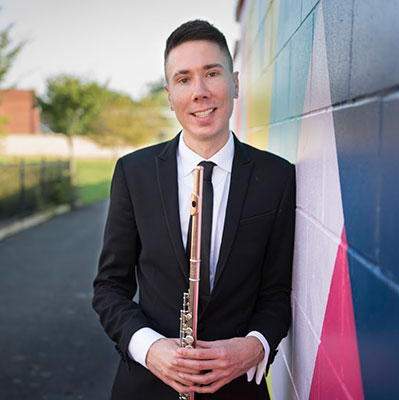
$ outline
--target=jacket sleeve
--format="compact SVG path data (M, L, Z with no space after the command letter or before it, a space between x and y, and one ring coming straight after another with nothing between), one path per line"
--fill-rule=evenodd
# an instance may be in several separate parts
M291 166L273 225L272 233L267 245L262 272L262 277L254 314L250 322L248 330L257 330L263 334L270 346L269 364L271 364L277 352L276 349L281 340L286 336L291 322L291 301L292 265L295 227L296 191L295 178L295 167Z
M133 205L128 191L123 163L123 159L119 159L116 165L112 181L110 205L105 230L103 247L100 257L98 273L94 281L94 288L93 307L100 317L100 321L109 337L116 343L116 348L122 358L126 362L131 362L128 356L128 345L133 334L139 329L149 325L138 304L132 301L137 289L135 267L140 251L140 241L135 220Z

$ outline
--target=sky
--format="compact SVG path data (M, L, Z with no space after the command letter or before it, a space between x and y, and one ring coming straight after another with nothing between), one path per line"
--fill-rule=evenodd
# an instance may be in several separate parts
M185 21L198 18L207 20L212 23L225 34L231 52L233 52L235 41L239 39L239 25L235 20L235 11L238 0L47 0L0 0L0 30L12 23L11 38L15 44L22 41L26 43L2 85L4 87L14 86L20 89L35 89L38 95L44 95L47 78L63 73L72 74L81 78L107 84L109 88L126 93L137 99L146 93L147 83L159 80L163 75L163 54L166 38L178 26Z

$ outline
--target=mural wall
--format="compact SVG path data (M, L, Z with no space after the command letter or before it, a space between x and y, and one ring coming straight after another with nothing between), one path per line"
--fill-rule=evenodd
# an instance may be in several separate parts
M271 370L271 389L274 399L393 399L399 396L398 362L399 354L399 26L399 0L245 0L237 3L237 17L241 26L241 37L235 62L241 78L240 98L235 109L235 130L243 140L283 156L296 164L298 192L292 302L293 306L293 324L289 335L280 346L280 351Z

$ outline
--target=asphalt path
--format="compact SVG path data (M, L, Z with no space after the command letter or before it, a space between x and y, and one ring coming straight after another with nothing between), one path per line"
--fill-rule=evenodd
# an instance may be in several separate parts
M91 307L92 291L92 282L96 272L108 202L102 202L54 218L47 222L8 238L0 241L0 400L69 400L73 399L104 400L109 398L119 356L100 325L97 316Z

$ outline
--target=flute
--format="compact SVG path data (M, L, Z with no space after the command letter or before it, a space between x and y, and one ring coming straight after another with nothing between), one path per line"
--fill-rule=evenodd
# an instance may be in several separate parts
M187 292L183 293L183 305L180 314L180 346L187 348L195 348L197 337L198 309L199 286L200 278L200 260L201 238L202 204L203 172L204 168L198 165L194 170L194 187L191 196L191 237L190 260L190 264L189 287ZM179 394L179 400L194 400L194 392Z

